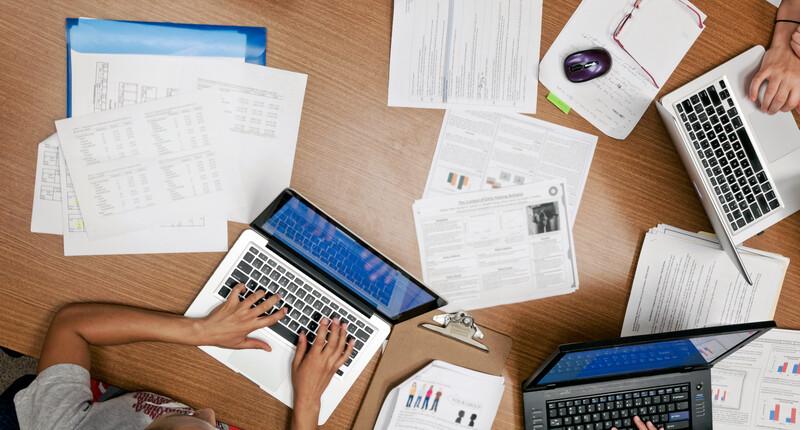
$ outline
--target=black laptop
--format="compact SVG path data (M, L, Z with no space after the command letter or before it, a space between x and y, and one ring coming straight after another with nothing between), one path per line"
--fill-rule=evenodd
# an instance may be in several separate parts
M562 345L522 386L526 430L580 430L635 429L632 417L637 416L667 430L712 428L711 381L711 369L714 364L776 326L773 321L768 321L641 336L619 338L615 340Z

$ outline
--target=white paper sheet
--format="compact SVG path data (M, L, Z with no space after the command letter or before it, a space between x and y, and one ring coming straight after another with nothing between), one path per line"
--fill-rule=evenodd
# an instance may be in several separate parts
M800 367L795 371L795 366L800 366L800 331L773 329L717 364L711 370L712 389L713 423L715 428L726 429L793 429L800 428ZM796 421L791 422L792 415Z
M552 180L531 184L434 198L415 201L413 208L424 282L448 301L447 310L464 309L468 310L524 301L577 291L578 281L573 241L563 181Z
M109 110L171 96L183 91L194 89L197 74L209 70L228 64L242 64L244 60L240 58L125 54L107 54L83 53L71 50L71 88L72 116L77 117L90 113Z
M712 326L771 320L774 314L789 260L784 257L742 247L740 251L745 265L751 273L754 285L750 286L744 281L736 268L714 238L710 238L703 234L695 234L666 225L660 225L647 233L639 258L621 334L627 336L675 331Z
M410 430L427 429L455 430L464 429L491 429L504 391L504 378L470 370L441 361L435 360L389 392L383 404L374 429Z
M62 234L61 215L61 187L60 180L59 143L57 135L53 134L38 144L37 154L36 175L31 220L31 231L37 233Z
M238 193L232 193L230 220L245 223L251 222L290 183L306 83L307 75L278 69L243 63L222 65L198 73L198 88L204 91L215 91L221 96L223 107L228 118L227 125L231 142L235 143L235 148L229 148L237 154L236 171L240 177Z
M56 126L63 156L70 171L72 183L80 200L87 233L93 238L103 238L143 229L184 217L209 215L228 205L227 197L224 193L230 169L229 154L224 153L221 115L218 96L210 93L193 92L154 101L57 121Z
M439 108L455 107L531 113L536 112L538 66L542 11L542 0L463 0L455 2L451 0L399 0L394 3L388 106Z
M543 58L540 67L540 79L542 84L602 132L616 139L624 139L629 135L659 91L649 79L638 64L613 41L612 34L622 19L631 10L635 0L583 0ZM606 75L584 83L571 83L564 75L563 60L572 53L602 46L612 57L612 67ZM673 43L671 40L650 40L651 46ZM677 29L693 25L697 28L696 22L675 23ZM668 70L667 77L674 70ZM642 7L648 4L644 1Z
M663 86L702 31L700 20L705 20L705 15L689 3L685 3L680 0L664 0L658 1L642 2L639 9L635 10L632 16L623 28L618 38L629 54L651 74L659 86Z
M565 181L571 222L574 223L598 137L519 114L502 114L483 112L448 110L445 115L429 174L423 198L530 183L550 179L561 179Z
M190 252L223 252L228 250L226 211L220 210L215 214L192 217L168 224L157 225L147 229L103 239L90 240L84 228L84 223L77 198L63 157L59 157L61 172L60 176L62 193L61 213L64 230L64 256L95 255L139 254Z

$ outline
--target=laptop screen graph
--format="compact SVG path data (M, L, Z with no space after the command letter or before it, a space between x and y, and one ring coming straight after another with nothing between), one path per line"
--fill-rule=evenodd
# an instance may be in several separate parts
M662 370L666 370L706 365L723 355L753 335L755 331L739 332L682 339L671 339L635 344L606 347L565 353L537 383L541 385L571 381L604 378L631 374L656 372Z
M382 259L360 244L353 238L320 215L312 208L306 205L296 197L292 197L275 212L262 226L264 230L372 305L389 318L394 318L403 313L435 300L430 294Z

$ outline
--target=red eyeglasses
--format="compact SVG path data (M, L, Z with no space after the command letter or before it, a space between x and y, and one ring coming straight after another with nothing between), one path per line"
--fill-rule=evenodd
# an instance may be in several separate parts
M616 29L612 35L612 38L616 43L629 57L635 61L637 65L641 68L656 88L661 88L653 76L634 56L629 53L618 37L627 23L632 17L635 10L640 8L640 6L643 0L636 0L631 10L626 14L622 18ZM696 15L699 28L703 29L704 26L700 12L689 3L683 0L674 0L678 1L684 5L692 12ZM662 2L666 0L658 0Z

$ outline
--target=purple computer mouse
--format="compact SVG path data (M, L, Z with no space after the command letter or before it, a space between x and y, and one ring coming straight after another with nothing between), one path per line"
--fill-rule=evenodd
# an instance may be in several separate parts
M568 80L572 82L585 82L601 76L607 73L611 69L612 61L610 54L605 49L599 48L595 48L574 53L566 57L564 61L564 71Z

